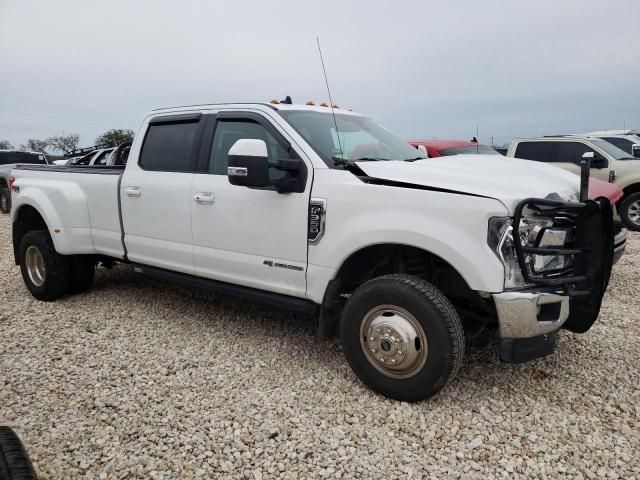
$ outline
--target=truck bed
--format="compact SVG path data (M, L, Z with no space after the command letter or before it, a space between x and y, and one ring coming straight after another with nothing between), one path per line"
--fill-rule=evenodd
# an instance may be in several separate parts
M49 221L49 229L57 251L63 254L100 254L118 258L124 258L124 253L119 192L122 175L124 171L124 166L83 166L19 165L11 173L16 179L17 191L13 192L12 216L20 215L22 204L27 204L37 209L41 215Z

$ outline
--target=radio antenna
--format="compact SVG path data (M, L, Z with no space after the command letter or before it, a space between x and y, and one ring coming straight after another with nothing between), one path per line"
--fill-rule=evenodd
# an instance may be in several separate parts
M344 156L344 152L341 145L340 135L334 110L333 102L330 90L325 66L321 49L320 44L319 37L316 37L318 49L320 57L324 75L325 82L327 89L330 102L330 106L333 118L336 131L336 135L337 137L341 155L342 159Z

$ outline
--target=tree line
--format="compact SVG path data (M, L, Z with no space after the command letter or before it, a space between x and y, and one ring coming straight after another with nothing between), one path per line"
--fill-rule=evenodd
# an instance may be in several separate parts
M49 149L63 153L68 153L78 148L80 141L80 136L76 133L71 133L51 137L44 139L37 139L31 138L19 146L18 150L49 153ZM95 145L103 145L106 147L115 147L124 142L131 142L135 133L129 129L110 129L95 139ZM15 148L8 140L0 140L0 149L11 150Z

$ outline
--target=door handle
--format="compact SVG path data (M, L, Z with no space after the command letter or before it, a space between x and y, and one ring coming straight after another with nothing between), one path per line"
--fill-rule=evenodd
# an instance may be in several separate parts
M141 188L136 186L130 186L125 188L125 194L129 197L141 197L142 193Z
M197 192L193 197L196 203L204 205L209 205L214 203L215 197L214 193L210 192Z

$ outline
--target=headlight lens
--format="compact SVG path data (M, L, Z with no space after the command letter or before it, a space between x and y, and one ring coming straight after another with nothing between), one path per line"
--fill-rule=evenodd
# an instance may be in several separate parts
M503 264L505 273L505 288L521 288L529 286L525 281L518 261L514 243L512 217L494 217L489 220L488 241L489 245ZM562 248L571 238L572 232L570 228L555 228L552 219L541 217L523 217L520 222L519 229L520 236L518 240L522 246L551 248L555 247ZM550 276L563 274L572 264L572 257L564 255L545 255L525 253L525 264L530 276L543 275Z

